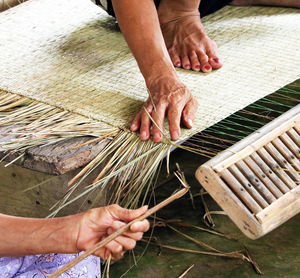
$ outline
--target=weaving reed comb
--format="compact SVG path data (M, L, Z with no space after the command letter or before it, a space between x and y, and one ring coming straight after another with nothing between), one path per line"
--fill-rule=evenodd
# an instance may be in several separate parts
M199 167L196 172L196 177L201 184L245 235L252 239L256 239L271 231L295 215L300 212L300 103L298 105L218 155Z

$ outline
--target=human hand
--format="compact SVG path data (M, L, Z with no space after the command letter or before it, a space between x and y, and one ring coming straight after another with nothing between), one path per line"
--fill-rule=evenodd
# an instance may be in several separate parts
M150 96L139 113L135 117L131 125L131 131L135 131L140 130L140 140L148 140L150 136L150 129L152 124L152 133L154 142L161 142L163 138L162 133L165 116L167 113L170 135L172 140L178 140L181 134L180 129L181 120L185 127L192 128L192 126L198 106L198 102L184 84L179 81L178 77L174 76L168 76L166 77L160 77L147 84ZM147 111L151 116L156 124L156 125L152 123Z
M79 226L76 241L76 247L78 251L83 250L87 250L103 239L131 221L144 214L147 210L147 206L145 206L135 210L128 210L116 205L112 205L104 207L95 208L81 214L81 219L78 224ZM145 232L149 229L150 225L146 219L142 221L139 221L132 224L129 230L109 243L104 247L96 251L94 255L101 257L103 259L108 259L109 255L112 255L112 260L117 260L121 258L126 251L134 248L136 244L136 241L140 240Z

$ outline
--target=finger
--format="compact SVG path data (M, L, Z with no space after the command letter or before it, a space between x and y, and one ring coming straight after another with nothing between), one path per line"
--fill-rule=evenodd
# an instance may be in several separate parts
M195 117L198 107L198 101L193 97L186 105L183 110L182 115L182 121L184 125L188 128L192 128Z
M96 251L93 255L97 256L104 260L107 260L110 254L110 251L108 249L104 248L100 248L100 249Z
M135 232L133 233L140 232L144 232L148 231L149 227L150 229L150 224L148 220L144 219L146 220L140 221L138 221L134 223L130 226L130 231Z
M136 241L138 240L142 240L141 239L143 235L143 232L131 232L131 228L129 231L123 233L122 235L126 237L130 238ZM109 235L119 230L121 228L116 229L112 228L110 228L107 230L107 234ZM138 231L143 230L147 231L146 226L145 224L145 227L137 228ZM125 224L122 222L121 222L121 223Z
M141 117L141 113L138 113L135 117L131 124L130 129L130 130L134 132L138 130L140 126Z
M170 105L169 109L168 110L168 115L169 127L170 135L172 140L177 140L179 139L181 134L180 129L180 125L181 115L183 107L180 105Z
M117 256L123 252L123 247L120 243L115 240L112 240L112 241L108 243L105 247L107 249L108 249L113 256Z
M116 261L122 259L125 253L124 251L122 252L116 256L112 256L111 259L112 261Z
M144 206L138 209L134 210L125 209L115 204L116 205L111 205L107 207L108 212L115 218L113 219L120 220L125 222L129 222L137 218L142 215L147 211L148 207L149 206Z
M156 110L154 112L153 110L152 116L153 120L155 123L156 124L152 123L152 127L153 141L156 142L161 142L163 137L162 135L163 127L165 116L167 105L163 103L161 103L156 106Z
M128 237L122 236L120 236L116 238L115 241L119 243L119 244L123 246L123 250L130 250L134 249L136 245L136 241L133 239Z
M185 69L191 69L191 63L188 56L183 56L182 59L182 67Z
M149 139L150 135L150 133L151 121L149 117L145 111L143 111L141 117L140 137L140 138L143 142L144 141Z

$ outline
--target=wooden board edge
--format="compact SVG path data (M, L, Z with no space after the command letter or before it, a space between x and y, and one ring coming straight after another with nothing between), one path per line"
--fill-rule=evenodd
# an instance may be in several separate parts
M276 228L281 224L285 222L300 212L300 185L288 192L256 215L256 217L261 224L263 229L264 233L268 233Z

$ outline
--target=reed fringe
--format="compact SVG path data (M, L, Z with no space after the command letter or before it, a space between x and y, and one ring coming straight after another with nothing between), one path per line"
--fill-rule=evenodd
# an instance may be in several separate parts
M56 143L63 140L80 136L90 136L97 137L88 142L96 140L103 140L109 138L110 142L97 154L95 158L78 173L69 183L69 189L64 198L56 203L53 207L54 211L49 216L54 216L63 208L72 202L92 192L100 196L103 189L109 186L110 192L109 203L118 203L125 207L137 207L141 196L143 196L142 203L145 203L147 194L150 192L150 186L155 179L158 168L169 147L167 144L157 144L149 140L145 142L139 140L138 136L134 133L107 125L107 124L91 119L20 96L9 93L0 92L0 130L2 134L5 133L9 136L9 140L0 143L0 152L8 153L25 153L27 149L37 146L42 146ZM76 191L87 177L94 171L99 171L100 168L100 172L95 180L86 189L83 193L76 195ZM93 202L97 202L97 196Z

